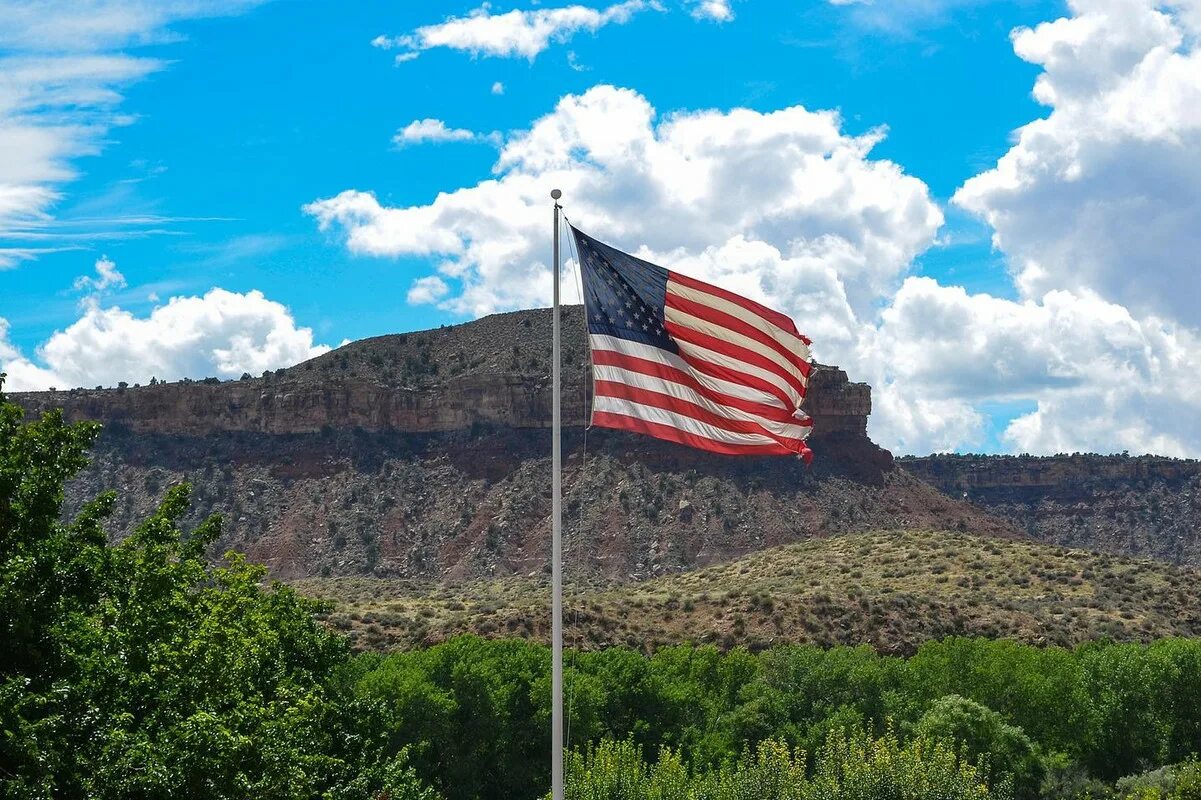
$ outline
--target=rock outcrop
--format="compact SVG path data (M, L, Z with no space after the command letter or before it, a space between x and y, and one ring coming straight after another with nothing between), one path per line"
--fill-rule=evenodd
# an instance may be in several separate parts
M464 325L413 334L382 337L357 342L290 369L240 381L168 383L140 387L27 393L12 396L32 413L49 408L63 408L69 419L91 419L120 424L135 433L195 436L233 432L288 434L351 430L378 432L432 433L464 430L483 425L521 429L549 427L551 402L549 309L492 316ZM871 408L870 386L851 382L843 369L819 365L812 378L806 409L815 420L814 437L867 438L866 427ZM584 425L589 391L581 333L582 315L577 307L565 308L564 328L577 336L565 336L563 411L565 427Z
M1075 454L1047 457L1017 456L936 456L898 459L904 469L955 498L969 502L988 513L1005 518L1032 537L1052 543L1156 558L1182 564L1201 565L1201 461L1148 456L1138 457Z
M549 511L550 313L542 310L497 315L455 327L358 341L286 370L237 381L184 382L122 389L57 391L12 396L31 413L60 406L71 419L97 419L106 424L91 465L69 491L73 507L102 489L117 489L120 498L113 521L118 536L144 518L167 485L184 479L194 484L194 519L220 512L227 522L219 547L243 550L281 577L350 574L451 578L536 573L547 566L546 530ZM584 429L589 382L582 313L569 307L564 324L565 532L573 573L578 578L635 579L725 560L774 544L873 528L952 528L1014 536L1010 527L894 469L892 457L866 437L871 389L830 366L815 371L806 408L815 419L816 466L807 469L797 458L724 458L620 432Z

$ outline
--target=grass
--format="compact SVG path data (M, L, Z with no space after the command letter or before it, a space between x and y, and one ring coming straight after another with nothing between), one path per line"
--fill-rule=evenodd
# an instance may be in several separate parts
M948 532L886 531L815 540L769 549L729 563L632 584L601 586L569 583L565 588L565 639L570 646L588 649L618 644L648 649L687 641L758 649L782 642L810 642L824 645L869 643L884 652L910 653L923 641L953 635L1008 637L1036 644L1069 645L1101 637L1127 641L1146 641L1166 635L1201 636L1201 571L1154 562L1041 544ZM295 584L301 592L334 601L327 623L349 634L356 648L390 649L429 645L466 630L486 635L549 638L549 587L545 578L513 578L448 585L369 578L306 579Z

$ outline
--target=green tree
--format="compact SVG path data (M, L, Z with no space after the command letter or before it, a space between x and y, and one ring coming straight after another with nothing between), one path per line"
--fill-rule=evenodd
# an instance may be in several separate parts
M86 464L86 452L100 429L92 423L66 424L58 411L30 421L0 394L0 616L4 644L0 654L0 796L19 798L410 798L432 798L405 761L405 751L390 755L383 709L372 700L356 697L338 675L350 659L345 642L321 628L313 618L320 606L279 585L263 586L265 570L232 553L216 568L204 556L221 529L215 517L187 533L178 526L187 508L188 487L171 488L157 511L121 544L109 546L103 524L115 501L110 492L86 504L73 521L61 522L65 483Z
M1019 797L1036 797L1045 773L1037 748L1027 735L1019 728L1008 724L1000 714L976 702L958 695L949 695L934 702L915 727L918 735L931 740L955 741L978 763L983 757L993 774L1010 778Z

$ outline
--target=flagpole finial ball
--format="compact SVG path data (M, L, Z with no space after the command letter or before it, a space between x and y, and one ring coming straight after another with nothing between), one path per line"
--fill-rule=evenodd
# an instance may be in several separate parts
M553 189L550 194L553 200L557 200L561 198L562 194L561 190L557 189Z

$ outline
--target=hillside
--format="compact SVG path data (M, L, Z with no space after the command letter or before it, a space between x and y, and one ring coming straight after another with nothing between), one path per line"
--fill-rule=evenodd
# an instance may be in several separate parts
M969 502L984 512L1006 520L1035 539L1065 546L1082 547L1160 559L1175 563L1201 565L1201 461L1147 456L1137 457L1076 454L1047 457L1019 456L965 456L947 455L898 459L901 467L952 497Z
M90 465L68 488L68 510L107 488L119 491L112 529L120 537L151 510L165 487L185 479L195 486L192 519L219 512L227 524L213 554L231 548L246 552L281 578L363 575L439 581L536 574L548 566L550 313L541 309L489 316L471 323L358 341L288 369L235 381L187 381L138 387L15 394L28 413L61 406L70 419L97 419L106 424ZM895 460L867 437L872 391L834 366L815 369L806 408L815 419L813 468L787 458L727 459L615 431L583 432L588 401L582 314L577 307L564 309L564 378L566 539L581 554L580 567L599 580L636 580L721 562L773 546L839 534L901 528L944 529L1003 536L1027 535L1058 543L1201 565L1201 466L1196 462L1095 457L1053 459L948 457Z
M725 564L622 586L603 585L569 578L565 592L565 640L570 646L589 649L618 644L649 648L685 642L711 642L726 648L740 644L758 648L781 642L809 642L824 645L870 643L883 652L910 653L920 642L952 635L1007 637L1038 644L1074 644L1103 636L1123 641L1148 641L1161 636L1201 636L1201 571L1154 562L1056 547L1033 542L956 533L907 530L862 533L779 546ZM548 639L549 588L544 578L516 578L452 585L356 578L301 581L302 592L336 600L328 622L365 648L403 648L440 641L460 632ZM576 554L566 552L569 567Z
M281 578L369 574L384 578L466 579L541 572L549 562L549 434L544 430L499 429L423 435L354 432L298 435L224 434L201 438L127 434L113 428L101 440L92 463L72 486L72 501L112 486L121 492L115 520L121 528L144 516L165 486L186 478L195 484L193 519L220 512L228 521L217 551L233 547L268 565ZM620 432L592 431L586 440L578 429L565 438L564 537L589 575L607 579L636 579L724 561L762 548L812 537L889 527L942 527L1017 536L1006 524L945 495L898 469L866 471L864 463L830 458L809 470L797 459L724 459Z
M93 462L69 488L69 508L110 487L122 497L113 519L118 536L146 515L165 487L185 479L195 485L193 520L215 512L226 517L225 534L213 552L231 548L246 552L281 578L370 574L378 577L465 580L481 577L536 574L548 566L549 462L549 313L545 310L496 315L463 325L356 342L290 369L238 381L182 382L130 388L13 395L29 412L62 405L70 419L91 418L106 422ZM609 580L634 580L720 562L773 545L848 532L909 526L971 530L1017 536L1012 527L893 468L892 457L866 437L871 390L832 366L815 371L807 406L815 421L813 469L792 458L722 458L619 432L583 431L586 402L582 316L576 307L565 318L565 536L587 574Z

